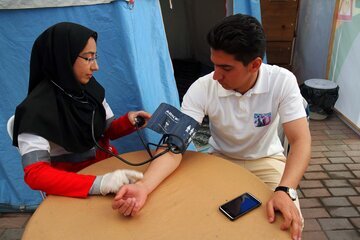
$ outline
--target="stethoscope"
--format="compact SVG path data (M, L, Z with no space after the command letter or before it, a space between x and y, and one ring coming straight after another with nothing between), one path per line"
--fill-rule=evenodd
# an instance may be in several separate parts
M91 133L92 139L96 147L102 151L120 160L126 164L133 166L140 166L148 163L165 154L169 152L169 151L175 154L180 154L184 153L186 149L186 145L184 141L178 136L171 134L164 134L160 140L158 144L150 143L145 143L144 139L141 133L140 129L146 122L144 118L138 115L135 119L135 128L138 135L143 145L150 157L150 158L142 162L138 163L133 163L121 157L106 149L99 145L95 138L94 129L94 119L96 110L96 106L92 105L88 100L84 100L84 96L80 98L72 95L67 92L61 87L53 81L51 79L51 82L67 96L73 100L82 104L89 104L93 108L92 112L91 127ZM155 155L154 156L151 152L150 146L155 146L157 151L159 148L163 148L165 150ZM169 140L172 137L178 139L181 144L178 146L170 143Z

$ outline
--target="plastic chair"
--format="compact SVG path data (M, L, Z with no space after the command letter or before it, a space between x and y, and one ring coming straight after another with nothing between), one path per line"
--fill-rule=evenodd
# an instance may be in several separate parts
M9 136L12 141L13 139L13 131L15 116L13 115L8 119L7 124L7 131ZM46 194L44 192L40 191L39 191L42 198L43 199L45 199L46 198Z
M13 129L15 116L13 114L9 119L7 123L7 131L9 136L12 141L13 139Z

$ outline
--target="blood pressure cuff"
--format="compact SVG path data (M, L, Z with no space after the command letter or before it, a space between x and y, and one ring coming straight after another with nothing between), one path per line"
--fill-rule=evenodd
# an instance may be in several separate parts
M189 116L183 113L176 108L170 105L165 103L161 103L157 110L153 113L151 118L148 122L146 127L160 134L163 134L164 142L170 146L172 152L177 153L182 153L186 150L197 130L199 129L200 125L198 122Z

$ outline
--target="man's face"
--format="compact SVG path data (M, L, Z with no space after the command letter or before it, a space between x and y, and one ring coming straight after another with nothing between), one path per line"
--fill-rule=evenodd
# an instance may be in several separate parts
M221 50L217 50L211 49L211 60L214 65L214 73L213 77L224 89L229 90L233 90L239 92L243 94L253 87L256 81L258 69L262 63L260 58L255 59L246 66L240 61L236 60L234 56L225 52ZM255 63L254 67L254 61L258 61ZM258 62L260 59L260 63Z

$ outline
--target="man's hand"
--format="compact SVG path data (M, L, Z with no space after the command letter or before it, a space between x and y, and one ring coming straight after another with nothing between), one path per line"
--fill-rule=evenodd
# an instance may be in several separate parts
M113 201L112 208L125 216L135 216L141 209L144 205L146 201L148 194L148 190L145 185L140 182L135 183L137 184L124 185L116 195Z
M286 230L290 228L291 235L293 240L301 239L302 229L303 225L302 223L302 219L298 210L295 204L285 192L278 191L274 193L272 197L267 203L267 213L269 220L271 223L275 221L275 209L281 212L284 218L284 221L280 227L282 230Z
M102 178L100 185L100 192L103 196L109 193L116 193L119 191L120 187L126 184L133 183L143 178L143 174L142 173L137 171L124 169L125 170L117 170L113 172L105 174Z

